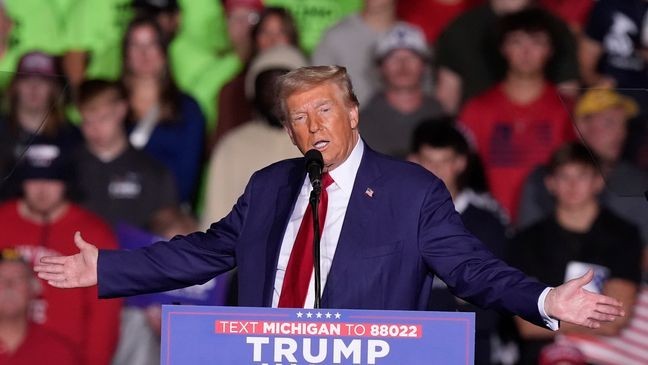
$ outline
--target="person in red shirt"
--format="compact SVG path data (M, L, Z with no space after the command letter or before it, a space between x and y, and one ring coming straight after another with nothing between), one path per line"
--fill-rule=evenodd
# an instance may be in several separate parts
M398 18L421 28L424 32L428 44L433 45L441 32L450 22L465 11L486 1L484 0L400 0L397 4L397 14Z
M40 284L33 274L30 265L22 259L19 253L13 249L2 249L0 253L0 364L7 365L29 365L50 362L54 362L58 365L80 365L79 358L72 343L58 335L29 320L29 310L31 302L41 288Z
M42 256L72 254L77 250L72 240L75 232L82 229L85 236L90 237L104 248L117 248L115 237L107 224L97 216L70 202L66 197L66 183L72 176L71 165L57 145L31 145L16 173L22 182L23 197L0 205L0 230L2 237L0 248L15 247L25 259L32 264L39 261ZM87 288L64 291L43 284L43 290L34 302L32 320L71 342L80 353L83 365L108 365L111 360L118 336L119 316L122 301L98 300L97 288Z
M554 33L548 22L546 13L535 9L529 9L504 17L501 24L500 50L508 66L504 80L482 94L468 101L458 119L483 161L488 181L494 196L514 220L523 183L531 170L539 164L545 163L553 150L574 136L566 103L561 100L557 89L546 77L544 71L551 58Z

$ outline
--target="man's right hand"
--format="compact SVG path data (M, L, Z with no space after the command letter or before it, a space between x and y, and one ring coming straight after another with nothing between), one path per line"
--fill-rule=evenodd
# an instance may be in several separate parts
M83 240L79 231L75 233L74 240L80 252L74 255L68 256L49 256L41 258L40 263L34 266L34 270L38 273L38 277L45 280L51 285L58 288L66 288L87 287L97 284L97 272L98 250L95 246Z

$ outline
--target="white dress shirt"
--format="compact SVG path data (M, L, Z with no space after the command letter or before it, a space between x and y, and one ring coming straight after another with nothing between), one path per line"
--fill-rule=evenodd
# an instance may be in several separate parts
M328 206L320 243L321 271L321 288L324 289L327 277L330 270L337 245L356 176L364 150L364 144L360 138L347 159L335 169L329 172L334 182L326 189L328 196ZM272 306L277 308L281 293L283 282L291 252L303 218L309 203L309 198L312 186L307 176L304 181L286 229L281 246L274 285ZM314 308L314 279L312 274L304 308Z
M327 189L328 197L328 204L325 222L321 239L321 288L324 289L332 263L355 180L360 164L364 150L364 143L359 139L351 154L340 166L329 172L334 181ZM281 293L283 282L291 252L303 218L309 203L309 198L312 186L307 176L303 183L293 211L287 226L282 242L278 260L273 292L272 307L277 307ZM546 288L538 299L538 309L548 327L553 330L558 330L558 321L547 316L544 307L545 298L551 288ZM304 308L314 308L314 279L312 273L310 281Z

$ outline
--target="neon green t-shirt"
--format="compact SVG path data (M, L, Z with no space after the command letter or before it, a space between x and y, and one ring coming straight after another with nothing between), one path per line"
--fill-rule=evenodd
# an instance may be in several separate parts
M232 53L228 36L224 11L219 1L209 0L180 0L181 16L181 26L170 48L170 55L172 70L180 88L197 99L207 118L209 129L213 128L217 117L216 100L221 88L242 69L243 63ZM300 37L300 45L308 54L314 49L323 33L326 29L348 14L360 10L363 0L266 0L264 5L284 7L294 16Z
M224 11L219 0L179 0L181 15L180 27L169 49L169 59L171 63L171 69L178 85L182 90L196 99L207 119L207 129L214 129L217 113L216 101L222 87L243 69L243 62L231 51Z
M300 39L300 47L309 54L317 45L324 31L347 15L360 10L363 4L363 0L266 0L262 2L267 6L283 7L288 10L295 19ZM230 43L227 33L224 11L219 0L180 0L179 4L182 12L181 32L189 35L198 43L204 46L217 51L224 51L230 49Z
M169 52L171 70L180 89L196 99L206 117L208 130L214 128L217 113L216 106L216 101L222 87L242 69L243 65L238 56L231 52L220 54L196 44L191 37L176 36L171 45Z
M89 53L89 60L86 72L86 78L118 79L121 72L121 49L123 35L133 15L131 7L131 0L67 0L74 2L67 16L66 39L66 50L75 51L85 51Z
M177 35L184 37L190 37L195 44L206 49L214 50L217 52L225 52L231 48L228 36L224 12L220 0L178 0L181 13L181 17L180 28Z
M5 8L7 16L11 19L12 24L8 39L8 49L0 59L0 89L5 90L15 73L19 60L26 53L32 51L40 51L54 55L61 55L65 50L65 31L66 15L74 0L5 0Z
M25 51L39 50L49 54L58 55L65 51L65 27L68 20L67 15L71 6L75 0L5 0L5 7L7 14L13 22L10 34L10 47Z
M15 73L19 60L23 53L22 51L16 48L9 48L6 52L0 59L0 90L4 90L7 88Z
M243 65L236 55L232 53L226 27L225 17L220 1L210 0L178 0L181 11L181 19L180 26L169 48L169 58L172 72L179 88L196 99L206 117L208 130L214 128L217 114L216 101L221 88L241 70Z

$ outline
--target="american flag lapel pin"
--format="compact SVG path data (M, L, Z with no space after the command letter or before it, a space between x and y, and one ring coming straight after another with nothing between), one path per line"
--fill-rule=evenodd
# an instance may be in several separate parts
M373 197L374 192L371 188L367 188L365 192L366 195L371 198Z

